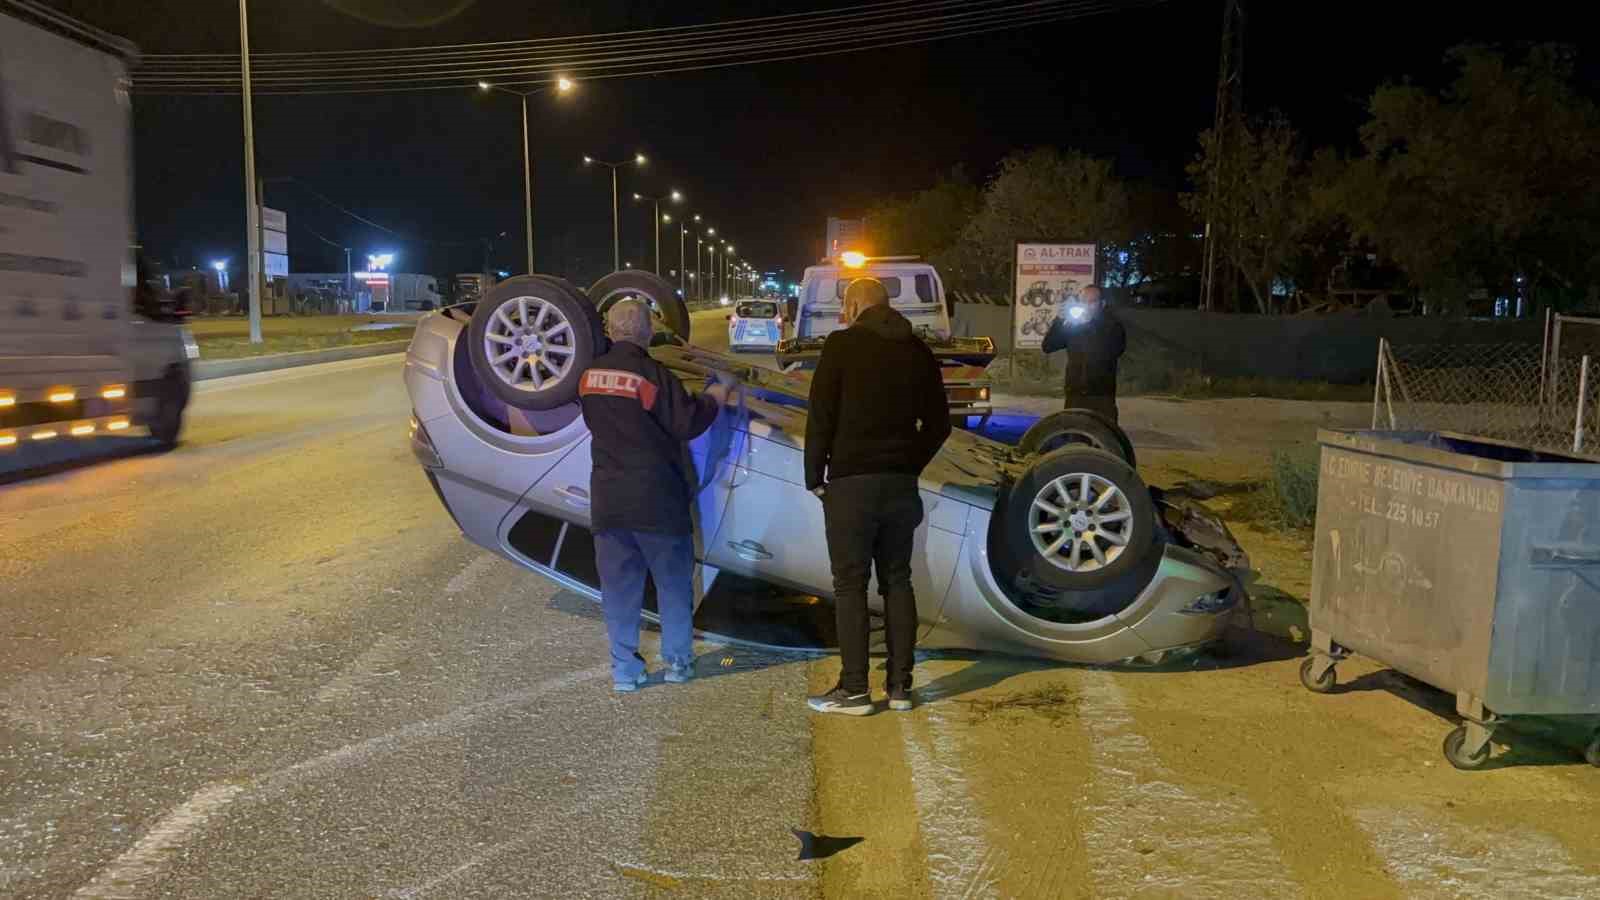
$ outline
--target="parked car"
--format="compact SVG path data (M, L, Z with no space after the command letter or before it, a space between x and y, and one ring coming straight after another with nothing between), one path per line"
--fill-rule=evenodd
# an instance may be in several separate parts
M1090 413L1069 410L1039 421L1018 449L956 431L920 479L926 519L918 531L915 578L922 647L999 651L1090 663L1112 663L1217 641L1243 592L1230 568L1248 564L1221 522L1201 509L1147 489L1132 465L1134 449L1115 425ZM561 279L534 274L496 284L477 304L458 305L421 318L407 355L404 376L413 406L411 446L441 501L469 540L587 597L600 596L589 520L590 436L575 401L579 373L607 346L594 296L614 302L621 289L612 275L586 292ZM832 593L821 505L802 484L808 374L763 370L725 355L686 346L687 313L669 284L647 273L626 273L627 292L645 295L666 322L684 323L676 338L650 351L692 390L701 390L715 371L735 374L746 384L745 401L689 446L696 475L697 621L729 621L771 614L775 592L825 604Z

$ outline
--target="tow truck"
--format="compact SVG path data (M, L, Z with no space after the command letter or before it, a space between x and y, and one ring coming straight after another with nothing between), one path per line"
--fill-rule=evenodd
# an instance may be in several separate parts
M904 315L941 364L952 421L963 428L976 416L980 429L992 415L991 382L986 369L996 354L991 337L953 337L943 284L935 267L916 256L869 257L857 251L846 251L805 269L793 318L793 335L779 342L775 357L784 370L815 367L827 334L844 327L842 302L848 283L860 277L874 277L885 284L892 308Z

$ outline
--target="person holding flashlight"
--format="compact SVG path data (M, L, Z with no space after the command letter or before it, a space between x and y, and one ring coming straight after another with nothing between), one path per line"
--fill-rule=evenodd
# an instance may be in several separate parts
M1066 349L1068 356L1065 375L1065 407L1087 409L1101 414L1116 422L1118 418L1116 399L1118 362L1126 347L1125 328L1106 307L1099 287L1092 285L1083 289L1078 298L1065 303L1043 339L1042 349L1046 354Z

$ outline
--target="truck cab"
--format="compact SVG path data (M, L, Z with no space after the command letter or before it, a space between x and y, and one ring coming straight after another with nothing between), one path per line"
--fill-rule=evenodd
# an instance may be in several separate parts
M847 326L843 319L843 298L851 281L870 276L885 284L892 308L904 315L941 363L953 421L964 427L973 416L984 422L992 415L991 384L986 368L995 355L992 339L954 337L943 283L934 266L913 256L867 257L859 253L846 252L805 269L793 315L792 336L780 342L776 356L779 364L787 368L814 366L828 333Z

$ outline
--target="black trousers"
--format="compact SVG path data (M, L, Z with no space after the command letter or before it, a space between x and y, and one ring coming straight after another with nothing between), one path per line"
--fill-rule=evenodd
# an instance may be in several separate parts
M1074 395L1069 393L1064 404L1064 409L1085 409L1099 413L1115 424L1119 421L1118 411L1115 395L1090 395L1080 394Z
M824 496L826 534L835 591L836 621L842 661L841 686L852 693L867 692L869 628L867 609L867 584L875 566L883 604L888 654L888 686L910 689L917 622L912 573L915 531L924 516L915 476L896 474L871 474L830 480Z

